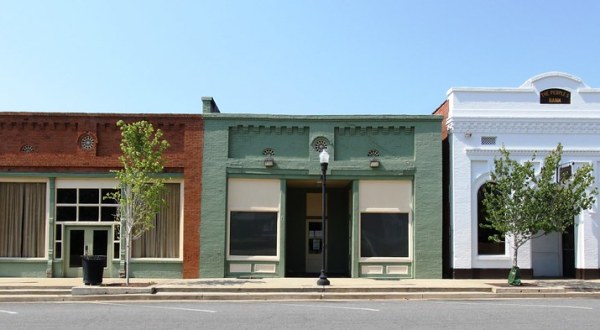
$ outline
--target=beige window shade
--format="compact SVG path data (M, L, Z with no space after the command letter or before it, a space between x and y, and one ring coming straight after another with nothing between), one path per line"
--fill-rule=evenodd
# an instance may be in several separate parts
M44 257L45 241L46 187L46 183L20 183L0 182L0 257L14 257L21 258Z

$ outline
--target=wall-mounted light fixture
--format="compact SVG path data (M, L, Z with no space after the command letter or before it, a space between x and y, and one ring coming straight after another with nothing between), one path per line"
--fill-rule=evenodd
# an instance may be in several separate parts
M275 163L273 157L275 154L274 150L271 148L266 148L263 150L263 154L265 157L264 162L264 166L268 168L273 167Z
M273 167L274 165L274 159L270 156L269 156L264 159L264 166L267 167Z
M369 163L371 168L377 168L380 166L380 162L378 158L379 156L379 151L375 149L373 149L368 151L368 156L370 159L370 163Z
M465 138L470 138L472 135L473 134L469 131L466 131L464 134Z

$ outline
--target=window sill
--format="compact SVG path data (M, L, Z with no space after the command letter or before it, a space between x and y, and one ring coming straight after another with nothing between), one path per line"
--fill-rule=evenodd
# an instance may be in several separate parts
M22 263L31 262L36 262L47 261L48 259L44 257L34 257L36 258L28 257L0 257L0 262L7 262L5 261L14 262L24 262Z
M226 261L264 261L277 262L279 261L279 257L277 256L228 256Z
M510 258L510 256L506 255L476 255L477 259L480 260L484 261L485 260L502 260L502 261L511 259Z
M363 263L402 263L413 262L412 258L408 257L372 257L364 258L362 257L358 260Z
M182 263L184 259L178 258L131 258L132 263L133 262L140 263L158 263L156 262L163 263ZM115 259L115 261L119 261L121 259Z

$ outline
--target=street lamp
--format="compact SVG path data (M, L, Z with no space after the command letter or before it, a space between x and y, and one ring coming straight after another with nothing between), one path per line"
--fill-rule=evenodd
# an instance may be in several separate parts
M322 236L322 265L321 270L317 284L320 285L330 285L330 281L327 279L326 270L326 229L326 195L325 197L326 189L326 174L328 166L329 160L329 155L326 147L323 147L319 155L319 159L321 167L322 180Z

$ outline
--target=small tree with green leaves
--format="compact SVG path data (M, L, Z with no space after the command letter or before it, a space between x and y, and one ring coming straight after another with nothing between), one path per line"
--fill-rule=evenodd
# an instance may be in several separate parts
M593 187L594 182L593 169L591 165L583 165L572 175L558 175L558 170L561 165L562 145L558 144L557 148L553 150L545 157L541 170L537 174L534 164L535 156L529 161L522 163L510 158L510 154L504 147L500 149L501 157L494 160L495 169L491 174L492 185L485 192L483 203L486 210L486 222L480 226L487 228L492 228L499 233L489 237L492 241L501 242L505 236L509 237L513 254L512 259L513 270L518 271L518 251L525 243L534 238L554 232L564 233L574 222L574 218L583 210L591 208L595 201L595 197L598 193L597 188ZM521 284L518 282L510 284Z
M156 215L164 201L161 196L164 189L164 180L159 175L164 169L163 153L169 146L168 142L162 138L163 134L159 128L155 131L152 124L146 121L140 121L128 124L121 120L116 125L121 128L122 140L120 146L122 154L119 158L123 168L114 172L119 183L115 193L108 194L105 198L114 199L120 204L117 219L122 227L121 231L125 240L125 270L126 284L130 285L130 264L132 241L138 238L146 231L153 228Z

